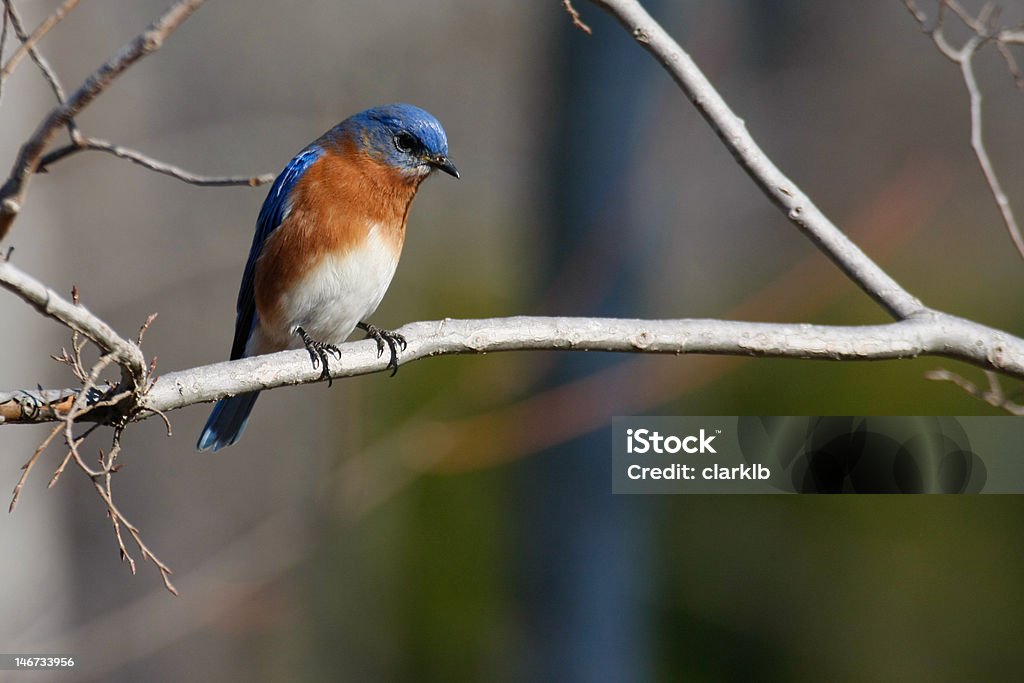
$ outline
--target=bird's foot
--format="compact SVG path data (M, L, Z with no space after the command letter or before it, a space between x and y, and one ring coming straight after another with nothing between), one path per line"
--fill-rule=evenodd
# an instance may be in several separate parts
M314 369L321 368L320 380L327 379L329 388L332 386L332 380L329 369L328 355L333 355L336 359L340 360L341 356L341 352L339 348L332 344L313 340L302 327L297 327L296 332L302 339L305 347L310 357Z
M398 365L398 347L400 346L403 351L407 348L407 342L403 335L396 332L382 329L372 324L360 322L357 327L365 331L368 337L374 339L377 345L377 355L379 359L382 356L386 345L390 351L390 358L386 367L392 368L391 377L397 373Z

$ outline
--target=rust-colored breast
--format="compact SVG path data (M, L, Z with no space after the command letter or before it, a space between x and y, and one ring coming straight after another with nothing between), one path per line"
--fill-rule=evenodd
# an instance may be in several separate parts
M254 289L256 307L264 332L283 346L288 344L288 312L280 309L282 295L295 285L328 254L343 255L363 242L372 228L376 227L383 238L393 240L396 252L401 251L408 212L420 179L411 180L356 149L350 140L340 144L324 144L328 152L304 173L292 193L289 212L278 228L267 238L256 266Z

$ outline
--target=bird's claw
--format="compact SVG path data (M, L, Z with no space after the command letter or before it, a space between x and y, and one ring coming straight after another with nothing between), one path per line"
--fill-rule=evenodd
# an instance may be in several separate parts
M296 331L302 338L305 348L311 359L312 365L314 369L321 368L320 380L328 380L328 387L332 387L333 381L330 373L328 355L333 355L339 362L341 358L341 351L337 346L327 343L314 340L310 337L302 327L298 327Z
M373 339L376 343L377 347L377 357L379 358L384 354L385 344L390 351L390 358L386 367L392 369L391 376L396 375L398 368L398 346L404 351L407 347L407 342L403 335L396 332L382 329L374 325L360 322L357 326L366 332L368 337Z

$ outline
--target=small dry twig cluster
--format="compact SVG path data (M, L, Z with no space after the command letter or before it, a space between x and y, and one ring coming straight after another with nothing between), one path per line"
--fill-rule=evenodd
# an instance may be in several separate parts
M43 120L35 132L23 146L9 178L0 189L0 240L5 236L24 203L31 176L44 170L55 162L82 151L101 151L191 184L206 186L256 186L271 182L273 174L239 177L198 175L116 144L84 135L76 126L75 117L95 100L117 77L144 57L159 49L167 37L185 20L203 4L206 0L178 0L155 22L91 74L73 94L66 96L55 71L38 51L37 42L78 4L78 0L67 0L31 34L27 34L13 0L3 0L4 25L10 24L22 45L0 70L0 94L5 79L15 70L26 53L36 63L52 89L58 104ZM71 143L47 154L47 150L61 128L66 129Z
M982 95L974 70L974 59L980 50L989 45L994 45L1004 60L1019 89L1024 89L1024 77L1011 47L1024 45L1024 30L1021 26L1003 27L999 26L1000 8L992 3L987 3L973 16L956 0L937 0L938 8L934 21L929 21L927 14L920 9L914 0L902 0L905 6L933 42L943 56L959 66L970 100L971 124L971 145L1012 241L1020 256L1024 259L1024 239L1010 201L992 163L983 137ZM959 48L955 47L946 36L947 16L952 13L972 34Z
M135 574L136 563L122 533L126 530L143 558L156 566L168 591L178 594L170 580L171 570L147 546L140 533L115 504L111 485L112 477L123 465L117 461L121 451L121 435L154 383L155 357L147 365L140 350L143 337L156 314L147 318L134 341L124 340L80 304L76 287L70 303L26 275L15 271L5 274L2 282L46 315L55 318L72 329L71 347L52 357L69 368L82 386L73 392L61 392L51 400L41 400L28 391L6 414L0 410L0 423L8 417L47 416L57 423L22 467L22 473L14 489L9 509L13 513L28 477L46 449L62 434L66 451L47 484L53 488L71 461L89 477L110 518L122 559ZM39 51L39 42L77 6L80 0L65 0L29 34L13 0L2 0L0 39L0 99L5 81L27 56L36 64L58 102L24 145L7 181L0 188L0 239L5 236L25 201L31 176L80 151L101 151L191 184L207 186L243 185L252 187L272 181L273 176L217 177L198 175L116 144L82 134L74 117L102 93L113 80L141 58L158 49L170 33L203 4L203 0L178 0L153 24L92 73L70 97L66 95L56 72ZM81 449L82 443L102 425L109 425L114 431L109 449L100 449L96 465L90 464ZM102 352L98 360L88 368L81 355L90 341ZM61 128L65 129L71 142L48 153L47 149ZM4 63L3 59L9 29L20 44ZM119 381L102 378L111 366L121 368ZM84 419L96 422L76 436L73 428ZM170 423L161 411L147 410L161 416L171 434ZM10 264L10 250L0 261L4 265Z
M1024 239L1012 205L991 159L983 133L983 97L975 74L974 57L986 46L993 45L1004 61L1018 88L1024 90L1024 76L1012 48L1024 45L1024 25L1005 27L1000 25L1001 7L991 2L986 2L974 16L957 0L937 0L937 10L933 21L913 0L902 0L904 5L934 43L941 54L959 67L970 102L970 136L972 148L1008 233L1019 255L1024 259ZM986 371L989 390L980 390L966 378L945 369L939 369L926 375L929 379L951 382L971 395L1012 414L1024 414L1022 408L1006 397L997 375ZM959 47L955 47L946 34L948 15L953 15L972 35Z
M133 412L112 413L120 416L114 421L97 421L78 435L74 434L75 425L95 411L118 407L126 402L134 406L152 387L157 358L153 358L146 369L145 379L142 383L103 380L103 373L115 363L116 353L107 350L89 368L81 355L90 341L103 348L101 340L89 338L77 329L73 329L70 350L62 348L60 354L51 356L54 360L67 366L82 385L76 396L56 410L57 423L21 468L22 473L13 491L9 512L13 512L20 498L23 487L36 463L58 435L62 435L67 450L48 481L47 488L53 488L71 461L88 477L105 505L119 548L121 560L127 563L133 575L137 570L135 560L125 543L121 528L127 530L143 559L152 563L159 571L166 589L177 596L177 591L170 580L171 569L154 554L142 539L139 529L125 517L114 502L111 477L124 466L116 461L121 452L121 437L124 429L131 420ZM109 424L113 431L109 450L100 449L96 465L90 465L80 449L85 440L103 424ZM136 346L140 348L145 333L155 318L153 313L142 325L135 341ZM81 307L77 287L72 290L72 306ZM170 424L165 415L161 414L167 427L167 434L171 434Z

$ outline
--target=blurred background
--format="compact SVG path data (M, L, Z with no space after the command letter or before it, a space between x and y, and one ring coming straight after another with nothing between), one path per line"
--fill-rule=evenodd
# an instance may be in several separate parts
M154 551L174 569L179 599L166 594L153 567L142 561L134 578L122 564L100 501L78 471L44 489L60 449L51 450L30 478L14 515L0 517L0 652L77 654L74 673L33 674L34 679L128 681L441 680L992 680L1021 670L1024 501L1017 497L612 497L609 466L610 416L637 414L999 414L951 385L926 381L923 372L942 366L983 382L980 370L939 359L860 364L727 358L525 353L431 359L384 374L265 393L240 444L214 456L193 451L208 405L172 413L173 437L154 419L128 430L114 495ZM298 3L207 3L159 51L129 71L78 120L83 130L206 175L276 173L304 145L347 115L374 104L408 100L442 120L463 179L432 178L415 201L403 263L373 322L391 328L413 320L534 314L694 317L849 324L885 322L885 314L836 270L760 194L660 67L594 6L575 0L594 36L573 29L559 2L306 0ZM899 1L825 3L808 0L658 0L647 7L692 54L770 156L870 255L927 304L1019 334L1024 274L970 150L966 95L958 68L942 58ZM265 188L196 188L104 155L81 153L34 180L27 206L7 240L18 265L62 292L78 285L83 302L127 336L158 311L144 346L166 372L227 358L238 283ZM70 89L161 12L166 0L102 0L83 3L40 44ZM0 296L1 387L70 386L70 374L47 357L69 343L66 331L5 293ZM991 47L977 58L990 152L1017 210L1024 213L1024 99ZM5 85L0 111L0 158L10 160L52 103L35 67L25 63ZM0 483L13 488L21 465L49 430L17 426L0 429ZM24 0L17 4L32 27L58 3ZM1003 23L1024 20L1024 2L1006 1Z

